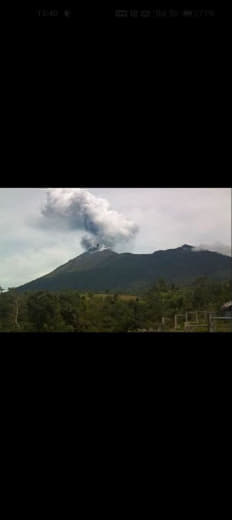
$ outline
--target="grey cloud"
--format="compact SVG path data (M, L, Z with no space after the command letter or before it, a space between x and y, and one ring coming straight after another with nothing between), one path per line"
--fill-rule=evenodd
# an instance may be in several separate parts
M46 201L42 209L42 225L46 227L54 227L58 230L64 227L70 230L79 230L87 233L82 237L81 244L86 249L97 247L113 247L119 243L127 242L133 238L138 231L138 227L134 222L118 212L111 209L109 202L105 199L97 197L85 189L77 188L52 188L47 190L47 196Z

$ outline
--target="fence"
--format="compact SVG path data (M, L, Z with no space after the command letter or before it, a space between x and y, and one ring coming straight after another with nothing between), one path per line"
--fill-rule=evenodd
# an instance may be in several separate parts
M176 314L174 318L174 327L175 331L189 331L193 330L200 329L206 330L206 332L224 332L228 332L232 331L232 316L218 316L214 313L210 312L203 310L205 311L189 311L184 314ZM217 327L217 322L225 325ZM165 319L162 317L162 324L165 324Z
M224 330L221 330L222 331L228 332L232 332L232 315L231 317L227 316L221 317L223 316L217 316L210 314L209 315L209 326L208 328L209 332L220 332L220 331L220 326L218 331L217 322L220 324L224 322L223 321L227 323L225 324L229 326L227 327L223 327Z

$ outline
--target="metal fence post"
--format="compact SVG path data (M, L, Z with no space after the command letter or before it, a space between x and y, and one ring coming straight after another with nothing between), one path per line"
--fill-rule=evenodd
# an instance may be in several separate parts
M177 315L175 315L174 322L175 331L177 328Z
M214 332L213 316L212 313L209 313L209 332Z

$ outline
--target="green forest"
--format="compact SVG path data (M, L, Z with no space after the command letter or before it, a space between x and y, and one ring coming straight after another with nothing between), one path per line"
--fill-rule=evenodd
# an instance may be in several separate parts
M82 293L75 290L57 291L44 291L19 293L13 289L0 293L0 332L86 332L116 332L175 331L175 314L190 313L194 311L205 311L222 315L221 306L232 298L232 281L213 281L203 277L186 286L180 286L160 280L148 290L139 292L133 295L107 292L103 293ZM218 331L231 331L231 319L226 322L222 321L218 326ZM199 323L193 331L208 331L207 327L201 327ZM181 326L181 317L179 328L184 330Z

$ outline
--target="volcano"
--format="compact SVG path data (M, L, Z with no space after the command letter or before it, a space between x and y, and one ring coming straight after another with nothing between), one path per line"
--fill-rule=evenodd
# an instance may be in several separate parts
M210 279L224 280L232 278L232 258L218 253L205 250L198 251L191 245L186 244L175 249L163 250L148 254L117 253L109 249L87 251L42 277L18 287L16 290L20 292L45 290L58 291L71 289L75 290L99 292L104 291L134 291L148 287L160 279L170 282L182 284L190 283L199 277L206 276Z

